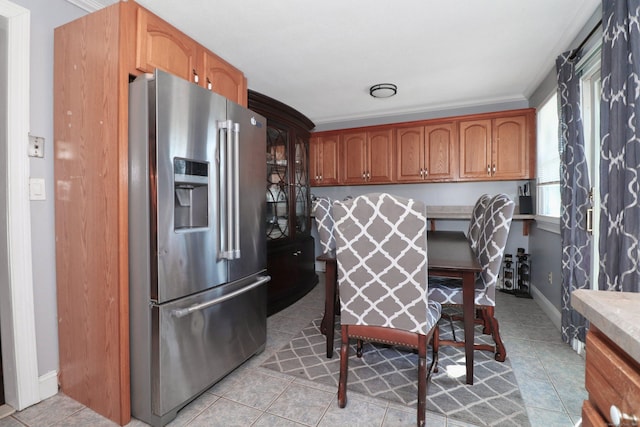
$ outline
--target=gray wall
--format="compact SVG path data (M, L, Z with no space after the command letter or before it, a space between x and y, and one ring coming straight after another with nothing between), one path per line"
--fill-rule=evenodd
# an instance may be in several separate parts
M83 10L64 0L10 0L31 11L30 32L30 134L45 137L45 158L30 158L30 177L45 178L46 201L31 201L33 264L33 277L38 366L38 374L42 375L58 369L59 364L58 353L56 294L55 244L54 190L53 171L53 32L54 28L86 14Z

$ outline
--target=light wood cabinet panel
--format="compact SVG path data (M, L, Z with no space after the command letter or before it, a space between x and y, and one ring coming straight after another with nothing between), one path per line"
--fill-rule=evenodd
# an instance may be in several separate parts
M470 121L461 121L459 126L460 168L460 178L479 178L486 179L490 177L491 151L491 139L492 135L491 120L474 120Z
M129 74L135 67L134 42L137 5L131 2L120 2L55 29L54 38L54 143L56 270L59 364L59 383L62 392L122 426L130 421L128 243L128 92Z
M527 178L529 175L527 160L528 146L526 134L526 120L525 116L513 116L515 117L497 118L493 120L492 167L492 173L494 178L509 179Z
M397 133L397 147L396 154L397 166L396 181L401 182L421 182L450 181L456 178L455 149L455 122L448 122L424 126L419 126L407 128L398 128Z
M247 82L243 73L239 70L218 56L209 51L205 50L202 53L202 65L197 68L202 71L202 76L200 82L201 85L243 106L247 106Z
M187 80L192 81L200 80L196 68L198 46L196 42L163 20L144 9L140 8L138 12L137 25L137 41L136 68L142 72L151 73L158 68Z
M312 137L310 141L310 176L311 186L330 186L339 184L339 173L338 164L340 141L340 135L327 135Z
M348 185L387 183L392 182L393 168L393 134L391 130L379 130L379 131L348 133L342 134L342 148L341 152L343 168L342 183Z

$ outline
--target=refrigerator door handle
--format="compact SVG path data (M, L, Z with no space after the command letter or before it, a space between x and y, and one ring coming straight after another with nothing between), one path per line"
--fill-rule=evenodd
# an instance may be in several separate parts
M240 178L240 166L239 162L240 154L239 147L240 149L240 128L239 123L233 123L234 143L234 161L233 165L234 169L234 192L233 190L234 208L235 214L233 218L234 240L233 239L232 258L237 259L241 258L240 247L240 202L239 204L240 196L240 186L239 182Z
M235 175L233 179L230 179L230 170L234 164L234 155L231 140L231 135L233 124L232 120L227 120L218 122L219 129L223 129L225 136L224 147L225 169L221 172L221 176L224 176L226 184L224 198L225 202L227 219L226 236L222 232L221 228L219 228L220 237L219 241L220 243L219 258L230 260L234 259L234 252L232 246L234 239L234 235L235 231L234 226L234 204L230 199L234 197ZM222 203L222 198L219 198L219 203ZM219 205L219 212L223 212L222 211Z
M256 281L249 285L225 295L222 296L209 301L186 308L173 310L171 313L172 317L181 318L194 312L202 310L225 301L247 292L271 280L271 276L266 276L257 276Z

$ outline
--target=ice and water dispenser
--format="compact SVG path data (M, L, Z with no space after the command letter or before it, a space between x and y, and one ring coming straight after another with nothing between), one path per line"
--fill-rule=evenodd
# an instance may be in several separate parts
M204 227L208 227L208 206L209 166L208 162L204 162L186 159L174 158L174 177L175 189L174 212L175 230L185 230Z

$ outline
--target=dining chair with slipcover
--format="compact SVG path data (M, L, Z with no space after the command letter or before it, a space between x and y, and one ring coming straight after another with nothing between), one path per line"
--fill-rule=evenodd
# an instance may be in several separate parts
M491 198L485 210L482 221L483 225L478 240L476 252L482 269L481 273L477 276L475 286L475 304L476 312L481 312L481 318L477 321L485 325L485 332L492 335L495 345L475 345L476 350L487 350L495 353L495 359L502 362L506 357L506 352L499 333L499 325L495 317L495 295L500 269L514 211L514 203L506 194L498 194ZM439 278L430 278L429 289L429 300L438 302L443 306L455 306L462 307L463 303L462 283L460 279L454 278ZM464 342L440 340L440 344L462 346Z
M345 202L334 201L333 212L335 223L336 250L341 319L340 373L338 391L338 404L343 409L347 402L347 388L349 339L357 340L357 356L362 357L362 341L373 342L418 350L418 402L417 415L418 425L424 425L425 419L427 382L432 371L437 366L438 334L437 323L440 317L441 307L428 299L428 274L426 206L421 202L384 193L374 193L360 196ZM427 348L433 339L432 363L427 367Z

